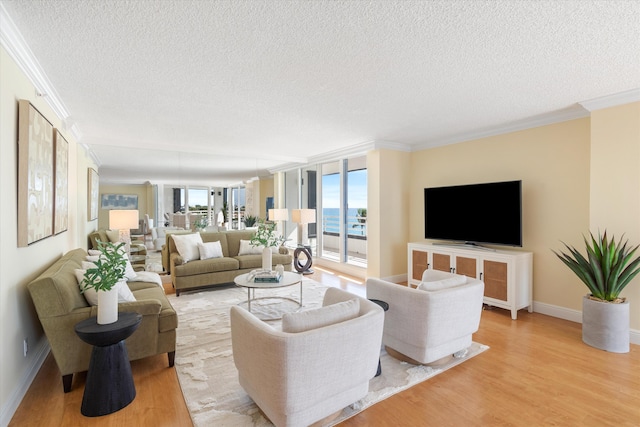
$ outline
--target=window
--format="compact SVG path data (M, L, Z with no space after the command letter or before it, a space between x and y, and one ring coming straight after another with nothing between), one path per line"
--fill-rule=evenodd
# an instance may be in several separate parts
M366 224L367 216L367 180L366 157L357 158L328 163L321 166L322 234L321 256L331 260L365 266L367 258L366 250L367 228Z

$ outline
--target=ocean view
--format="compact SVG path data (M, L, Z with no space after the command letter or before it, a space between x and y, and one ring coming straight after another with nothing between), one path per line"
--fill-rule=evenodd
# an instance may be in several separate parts
M339 233L339 214L340 210L337 208L323 208L323 232L335 233ZM366 223L360 223L357 218L358 208L349 208L347 215L347 235L364 236L366 235Z

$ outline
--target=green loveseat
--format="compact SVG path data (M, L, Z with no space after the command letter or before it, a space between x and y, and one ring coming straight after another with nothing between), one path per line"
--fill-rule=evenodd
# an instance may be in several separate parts
M97 307L89 305L80 290L74 270L81 268L81 264L87 255L85 249L75 249L64 255L39 276L27 285L29 291L55 360L62 376L64 392L70 392L74 373L88 371L92 347L81 340L75 333L74 326L79 322L93 316L97 316ZM129 360L135 360L158 354L168 353L169 368L174 365L176 342L177 314L164 293L164 288L155 283L138 281L129 281L128 285L137 301L119 303L119 312L136 312L143 316L140 326L126 341Z
M185 263L177 249L172 237L177 234L168 234L166 246L169 254L170 272L177 297L181 291L202 288L222 284L232 283L236 276L261 268L262 264L262 255L258 254L239 255L240 240L251 240L255 231L225 231L223 232L200 232L203 242L211 242L220 241L223 257L203 260L195 260ZM280 247L279 252L272 255L273 266L283 264L285 271L291 271L293 259L287 248Z

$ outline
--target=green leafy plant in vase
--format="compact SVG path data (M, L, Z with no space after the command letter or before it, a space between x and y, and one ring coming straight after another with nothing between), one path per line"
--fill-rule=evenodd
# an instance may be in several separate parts
M628 241L621 238L616 242L615 237L608 238L606 231L596 238L590 232L590 239L583 237L586 249L586 257L573 247L563 243L568 252L554 252L558 258L588 287L590 294L583 297L583 341L594 347L613 352L629 352L629 306L625 298L620 297L621 292L640 272L640 256L634 258L635 253L640 246L628 247Z
M272 264L272 247L278 247L285 241L284 237L278 235L275 223L269 223L261 219L258 222L258 227L250 242L252 246L259 247L263 247L262 254L262 270L271 270Z
M196 232L197 231L204 230L208 225L208 220L205 216L200 216L195 220L193 225Z
M124 280L127 261L126 261L123 242L115 243L98 241L98 249L101 253L97 260L92 263L96 266L86 270L83 282L83 292L89 289L93 289L97 292L98 298L98 324L105 324L113 323L117 320L118 298L117 282Z

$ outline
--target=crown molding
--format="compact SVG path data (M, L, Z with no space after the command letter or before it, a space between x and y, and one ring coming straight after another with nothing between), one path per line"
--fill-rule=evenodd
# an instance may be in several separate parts
M579 103L582 107L591 112L597 110L616 106L640 101L640 88L637 88L626 91L593 99L580 102Z
M568 108L501 125L480 130L460 134L450 137L442 139L430 141L426 143L414 146L413 151L417 151L442 146L509 133L547 125L587 117L589 116L589 112L577 104Z
M378 149L388 149L397 151L412 152L411 145L381 140L375 140L353 145L307 158L305 162L293 162L284 164L274 168L269 169L270 173L284 172L307 165L324 163L352 157L366 155L367 152Z
M81 134L76 124L71 122L69 112L64 104L31 50L13 21L7 12L3 3L0 3L0 43L7 51L12 58L34 86L36 90L36 96L42 96L47 103L62 122L64 130L70 132L77 141L81 139Z

